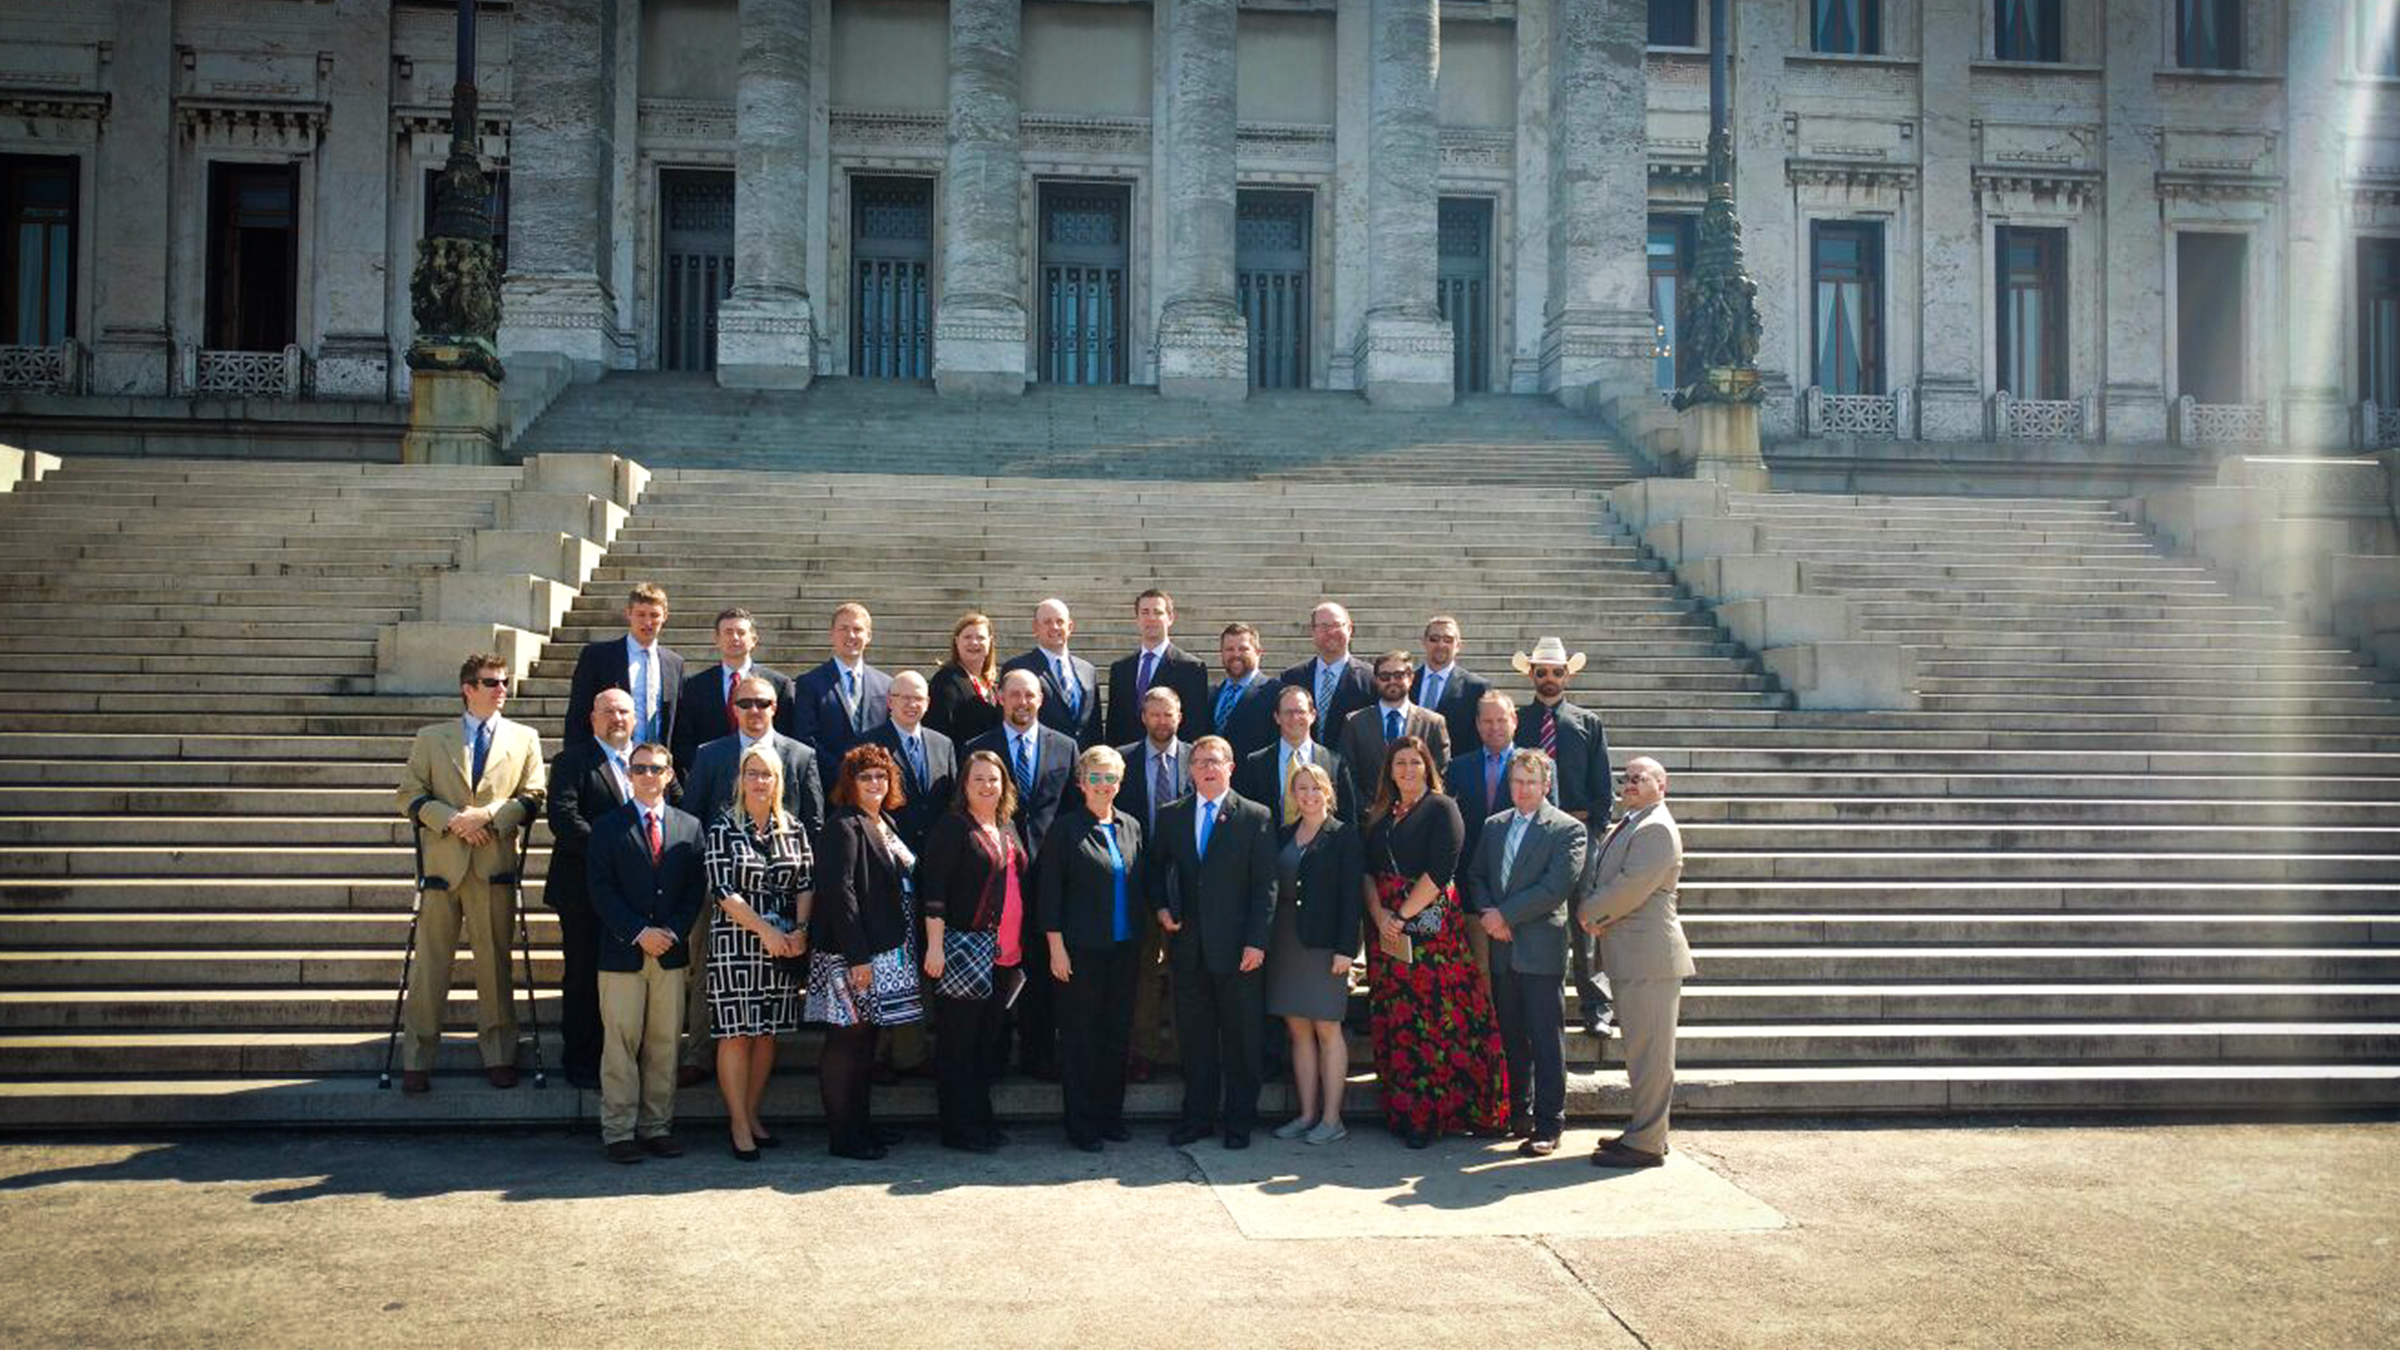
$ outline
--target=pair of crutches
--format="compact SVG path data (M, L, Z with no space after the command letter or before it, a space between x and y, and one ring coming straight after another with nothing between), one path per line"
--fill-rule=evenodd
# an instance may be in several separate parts
M522 882L533 828L532 803L520 797L527 805L527 822L518 830L513 869L490 878L491 883L509 888L516 925L516 945L522 964L522 985L526 1001L526 1022L531 1031L534 1087L547 1088L528 918L524 907ZM447 880L427 876L423 855L421 808L434 797L421 796L409 805L414 872L411 917L402 970L387 1035L386 1050L377 1088L389 1089L413 966L418 926L427 891L448 891Z

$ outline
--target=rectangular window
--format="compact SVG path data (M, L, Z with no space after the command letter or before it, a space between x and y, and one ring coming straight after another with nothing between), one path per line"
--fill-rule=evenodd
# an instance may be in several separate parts
M2236 70L2245 68L2242 19L2243 0L2176 0L2176 36L2177 64L2183 68Z
M1997 232L1999 292L1997 309L1999 361L1998 388L2028 400L2054 400L2068 398L2065 365L2065 230L2002 226Z
M2357 73L2390 78L2400 78L2400 7L2385 3L2381 0L2358 0L2354 7L2355 21L2354 63Z
M1867 222L1816 222L1812 228L1813 324L1813 382L1830 394L1882 394L1883 389L1881 303L1883 271L1883 234L1881 225Z
M1647 42L1652 47L1695 47L1699 45L1698 18L1698 0L1649 0Z
M1881 54L1880 0L1811 0L1811 50L1820 53L1859 55Z
M1695 360L1683 342L1680 327L1680 304L1691 275L1696 218L1687 214L1654 213L1649 217L1647 245L1651 307L1658 334L1654 381L1660 390L1677 389L1690 382Z
M1995 0L1995 56L2002 60L2055 63L2063 60L2060 23L2060 0Z
M2231 404L2245 402L2246 307L2245 302L2247 237L2237 233L2184 232L2175 235L2177 280L2178 392L2202 403Z
M2359 298L2360 360L2359 395L2384 407L2400 407L2400 238L2369 238L2359 240Z
M77 160L68 157L0 156L0 211L5 211L4 238L0 245L0 341L13 345L53 346L73 335L77 177Z
M486 207L491 223L498 270L504 274L507 264L508 196L508 173L504 170L486 172L488 191ZM424 175L423 208L423 231L430 233L435 212L437 185L442 171L438 169L427 169Z
M264 165L220 162L211 165L207 290L206 346L214 350L276 351L296 341L296 226L298 175L294 164Z

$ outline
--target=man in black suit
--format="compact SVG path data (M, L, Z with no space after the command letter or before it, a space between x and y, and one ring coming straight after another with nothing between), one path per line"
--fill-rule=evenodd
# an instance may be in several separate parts
M1080 749L1068 735L1041 724L1040 715L1044 694L1041 678L1033 671L1018 669L1003 675L1001 687L1002 724L967 744L966 753L988 750L1000 756L1015 777L1018 801L1016 819L1028 848L1038 853L1060 808ZM1057 1079L1054 985L1045 962L1030 959L1025 966L1027 983L1015 1006L1020 1066L1031 1075L1051 1082Z
M1335 742L1350 714L1375 702L1371 664L1350 654L1353 624L1344 606L1327 600L1311 611L1311 634L1315 654L1312 659L1281 672L1281 683L1309 688L1318 711L1314 732L1319 742Z
M1432 772L1437 783L1446 772L1452 755L1447 723L1441 717L1412 703L1408 696L1413 671L1411 658L1404 651L1394 650L1377 658L1373 665L1377 702L1350 715L1334 744L1359 782L1380 786L1387 745L1404 736L1414 736L1424 741L1432 757Z
M1148 881L1160 925L1169 935L1177 1033L1186 1077L1181 1119L1168 1138L1175 1147L1193 1143L1219 1126L1226 1149L1247 1148L1255 1122L1263 1072L1263 965L1276 903L1276 833L1268 808L1230 790L1233 756L1229 743L1212 735L1193 744L1192 794L1161 810L1150 845Z
M630 695L620 689L606 689L597 694L589 720L592 737L564 751L552 765L546 811L553 844L543 889L543 902L557 913L562 951L561 1020L563 1073L571 1085L588 1091L600 1088L602 1037L597 977L599 930L587 886L586 859L594 824L632 799L632 787L626 759L632 748L633 707Z
M1182 711L1175 735L1186 742L1208 733L1207 714L1208 681L1205 666L1172 643L1170 634L1174 619L1174 601L1164 589L1150 588L1137 597L1135 614L1141 649L1110 664L1108 675L1106 741L1112 745L1122 745L1143 736L1147 716L1141 699L1151 688L1165 688L1175 693Z
M740 759L753 745L764 743L776 754L782 769L784 807L813 841L824 825L825 809L818 757L808 746L774 730L777 705L770 683L756 675L741 680L736 692L736 732L703 745L688 771L682 805L706 826L737 798ZM713 1074L714 1056L703 977L708 954L709 913L704 911L690 934L692 955L686 1022L688 1033L677 1081L686 1086L704 1081Z
M680 695L671 749L678 766L687 779L700 746L734 732L739 719L733 709L736 687L740 679L754 675L768 682L777 700L779 725L787 734L794 701L793 685L790 678L751 659L759 641L753 617L745 608L729 608L718 614L713 632L720 662L687 676Z
M666 592L655 583L644 581L632 587L623 613L629 630L624 637L603 639L587 644L578 655L572 678L562 737L563 748L571 748L592 738L590 714L599 691L609 688L625 689L633 696L635 713L634 740L671 744L685 671L682 657L658 641L669 614Z
M1176 735L1186 712L1174 690L1156 683L1146 693L1141 703L1143 730L1142 738L1116 748L1125 765L1117 805L1142 824L1144 838L1154 837L1157 811L1190 792L1190 744ZM1173 1062L1170 979L1164 963L1165 935L1153 920L1145 920L1145 932L1136 959L1130 1075L1133 1081L1148 1081L1156 1065Z
M1519 651L1513 658L1513 667L1530 679L1536 696L1521 717L1516 739L1518 746L1544 750L1555 762L1556 799L1560 808L1583 824L1595 838L1605 835L1609 809L1616 795L1606 739L1600 716L1565 699L1568 681L1586 665L1585 653L1568 654L1560 637L1542 636L1531 655ZM1602 1035L1610 1019L1609 1002L1600 985L1592 935L1570 925L1568 944L1573 981L1579 997L1585 1031Z
M791 712L783 724L784 733L814 748L826 776L837 778L843 757L888 718L889 676L865 663L865 652L872 639L872 616L864 605L849 601L834 611L829 638L832 657L795 681Z
M1263 651L1257 630L1244 622L1227 625L1220 636L1220 663L1225 676L1209 693L1209 725L1212 732L1230 741L1238 762L1275 740L1275 691L1283 686L1279 681L1266 676L1260 669Z
M1067 649L1075 627L1066 602L1054 597L1040 602L1034 618L1035 647L1003 664L1003 673L1024 670L1035 674L1042 684L1041 723L1070 736L1080 750L1101 744L1104 727L1103 700L1095 666Z
M594 826L587 868L592 906L604 934L598 955L603 1042L600 1123L606 1157L618 1163L639 1163L644 1156L672 1158L684 1153L671 1137L677 1035L681 1024L691 953L685 937L702 909L706 891L702 829L696 818L665 803L664 787L673 770L667 747L653 742L636 745L627 757L634 798Z
M1488 680L1456 663L1462 643L1461 629L1454 616L1438 615L1428 620L1423 633L1424 664L1418 671L1409 693L1412 702L1442 717L1448 726L1450 745L1459 750L1474 745L1481 698L1492 689Z
M921 853L932 822L950 808L956 777L956 749L948 737L921 724L930 704L929 687L923 676L912 670L893 676L888 699L889 719L869 736L869 742L889 750L900 770L905 804L892 816L892 824L912 853ZM924 1021L901 1024L879 1039L877 1082L930 1073L931 1051Z
M1294 759L1322 766L1336 785L1335 813L1341 820L1356 820L1357 791L1354 777L1342 756L1310 737L1314 721L1314 700L1307 689L1292 685L1276 685L1276 722L1280 733L1276 740L1240 761L1234 781L1234 790L1247 799L1267 805L1280 823L1293 814L1288 803L1289 776Z

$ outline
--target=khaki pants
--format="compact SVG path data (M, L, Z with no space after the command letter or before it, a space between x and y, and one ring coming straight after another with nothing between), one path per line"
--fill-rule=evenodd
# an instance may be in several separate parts
M511 888L468 877L447 890L428 890L422 895L416 929L416 949L404 1005L403 1069L428 1072L436 1066L441 1029L450 993L451 975L462 919L472 953L479 1049L485 1067L513 1065L517 1052L518 1028L513 1006L513 984L510 947L514 931L514 898Z
M600 1127L603 1143L662 1137L671 1130L676 1077L676 1039L682 1023L687 970L662 968L656 958L645 954L640 972L602 971L597 975L602 1034Z
M1146 918L1144 935L1138 947L1133 976L1131 1053L1156 1065L1173 1066L1179 1061L1173 1026L1172 974L1165 958L1166 935L1152 912Z
M1667 1146L1675 1077L1675 1047L1682 979L1612 980L1615 1010L1629 1081L1630 1103L1623 1135L1625 1144L1653 1153L1663 1153Z
M689 958L683 972L686 998L681 1025L686 1037L680 1059L681 1065L713 1068L715 1059L706 988L705 972L713 921L718 911L713 899L703 905L686 942Z

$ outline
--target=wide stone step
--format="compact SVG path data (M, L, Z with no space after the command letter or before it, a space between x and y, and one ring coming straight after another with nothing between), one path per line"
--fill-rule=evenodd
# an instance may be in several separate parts
M1843 910L1903 916L2101 912L2258 918L2369 913L2381 916L2400 912L2400 882L2270 883L2133 879L2097 882L2032 881L2015 879L1952 881L1936 877L1874 881L1849 878L1719 880L1686 876L1679 889L1679 903L1686 916Z
M1870 811L1883 810L1875 802L1958 802L1967 810L1981 809L1982 802L2014 799L2067 800L2058 810L2076 810L2072 798L2112 802L2111 815L2119 815L2117 807L2134 807L2137 813L2120 818L2141 819L2138 811L2155 802L2168 810L2216 808L2217 804L2253 802L2262 812L2293 803L2372 805L2400 800L2400 780L2369 777L2333 778L2264 775L2256 777L2155 774L1961 774L1776 772L1764 770L1720 773L1698 768L1677 773L1672 780L1677 817L1694 818L1692 811L1730 809L1706 805L1713 800L1762 803L1767 809L1838 813L1853 799Z
M2147 852L2108 853L2019 848L2004 853L1991 851L1779 852L1716 852L1687 857L1686 878L1717 881L1808 880L1911 881L1937 877L1954 880L2120 881L2159 878L2266 883L2387 881L2395 873L2392 856L2384 853L2310 854L2211 852L2169 853Z
M2400 920L2389 914L2215 915L2057 911L2034 914L1827 913L1803 910L1779 913L1750 910L1719 911L1693 905L1680 916L1694 948L1710 952L1720 947L1822 945L1827 947L1956 946L1987 944L1998 946L2325 947L2400 944Z
M1704 796L1678 782L1672 809L1680 825L1761 824L1798 825L1815 823L1966 826L1988 824L2049 830L2087 828L2092 821L2105 820L2111 828L2205 827L2284 828L2376 827L2400 830L2400 796L2365 801L2116 799L2101 797L1798 796L1742 797Z

